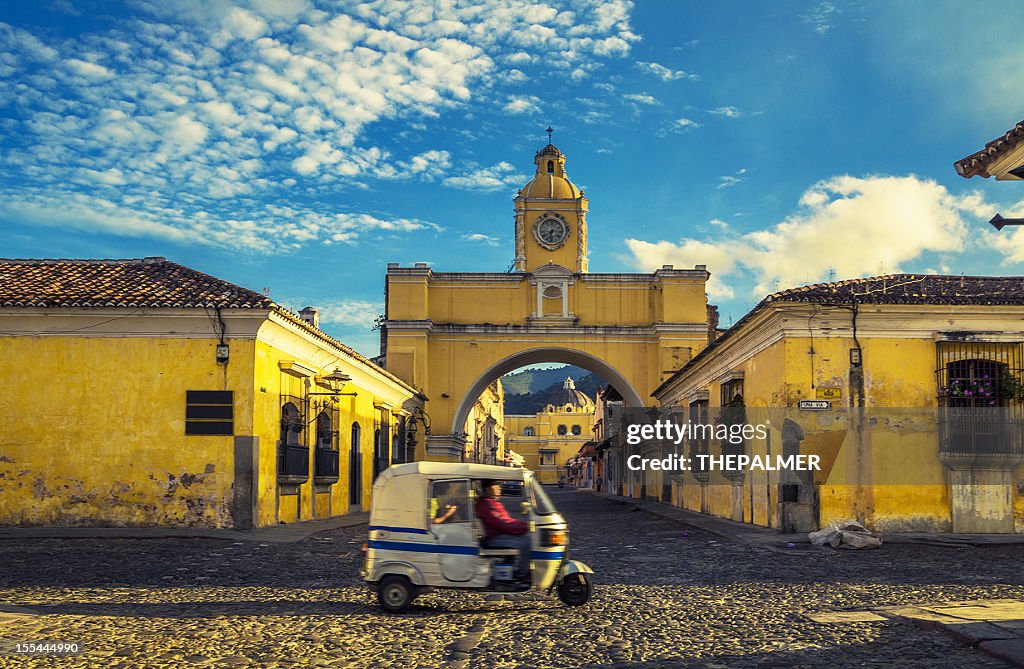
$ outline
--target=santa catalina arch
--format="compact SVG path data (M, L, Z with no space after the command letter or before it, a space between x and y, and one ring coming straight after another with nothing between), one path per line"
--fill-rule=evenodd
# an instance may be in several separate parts
M386 315L382 337L387 369L427 395L432 435L417 446L416 459L459 458L463 452L462 428L474 399L494 379L521 366L543 362L566 362L591 370L614 385L628 405L651 404L650 393L705 346L716 319L707 304L705 285L709 275L704 266L680 270L667 265L651 274L588 272L588 199L565 175L566 155L549 143L534 156L536 174L515 197L515 263L513 272L439 272L422 263L409 268L390 263L386 279Z

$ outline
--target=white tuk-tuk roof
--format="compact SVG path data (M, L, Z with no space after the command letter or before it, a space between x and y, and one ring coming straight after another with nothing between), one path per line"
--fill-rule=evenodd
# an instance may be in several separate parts
M422 461L417 462L395 465L384 471L376 480L375 484L394 477L416 474L432 477L463 477L477 479L489 479L523 481L533 472L521 468L470 463L458 463Z
M427 529L428 489L431 479L446 478L458 478L512 480L525 482L533 473L528 470L512 467L466 463L455 463L421 461L391 466L380 474L374 482L370 522L371 530L376 526L400 527L422 530Z

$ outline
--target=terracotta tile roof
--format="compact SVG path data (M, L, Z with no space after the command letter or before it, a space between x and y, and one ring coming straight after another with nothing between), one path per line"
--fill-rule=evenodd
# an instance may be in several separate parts
M970 178L979 175L983 177L989 177L988 167L1008 152L1024 141L1024 119L1003 135L987 143L985 148L954 163L957 173L966 178Z
M766 297L758 306L777 301L789 301L850 304L854 300L862 304L895 304L1024 305L1024 277L960 276L905 274L893 274L882 276L853 279L837 282L817 284L781 291Z
M0 259L0 307L132 307L197 308L208 307L270 309L275 305L269 297L159 257L140 259L110 260L56 259Z
M686 370L712 354L711 352L741 330L754 316L773 302L798 302L839 305L850 305L855 301L860 304L972 305L1001 305L1024 306L1024 277L964 276L914 274L892 274L887 275L816 284L784 290L767 296L712 343L663 382L651 395L656 395Z
M416 389L346 345L303 320L292 311L274 302L267 296L159 257L139 259L0 259L0 307L38 307L221 308L265 309L274 311L295 326L328 343L414 393Z

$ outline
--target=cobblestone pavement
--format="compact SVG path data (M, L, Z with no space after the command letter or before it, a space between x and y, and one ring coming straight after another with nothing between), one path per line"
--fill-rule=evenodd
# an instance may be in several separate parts
M358 577L359 547L365 536L365 525L326 532L295 544L268 544L202 539L8 539L0 542L0 603L33 611L0 623L0 641L50 641L79 642L85 650L76 656L32 658L0 653L0 667L244 667L438 667L495 668L538 667L832 667L1006 667L1002 662L943 635L899 620L821 624L804 617L821 612L987 598L1024 598L1023 545L971 549L895 544L876 551L797 551L787 554L737 543L583 492L555 490L551 495L570 522L573 557L594 567L597 589L590 605L573 610L537 593L509 596L440 591L422 596L406 616L385 615Z

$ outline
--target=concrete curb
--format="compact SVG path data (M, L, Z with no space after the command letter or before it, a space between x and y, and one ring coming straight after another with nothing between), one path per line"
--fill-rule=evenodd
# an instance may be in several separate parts
M1024 603L1016 600L979 600L938 605L927 605L879 608L874 610L886 617L907 620L922 628L941 632L1015 666L1024 668Z
M662 502L638 499L589 490L580 489L585 492L613 501L630 505L671 520L675 520L726 538L741 542L765 547L787 553L805 553L810 544L807 533L784 534L772 529L738 522L672 506ZM917 544L954 548L996 546L1024 544L1024 534L970 534L884 533L883 538L883 549L886 544ZM795 551L785 548L790 542L804 549ZM813 548L824 550L824 546Z

